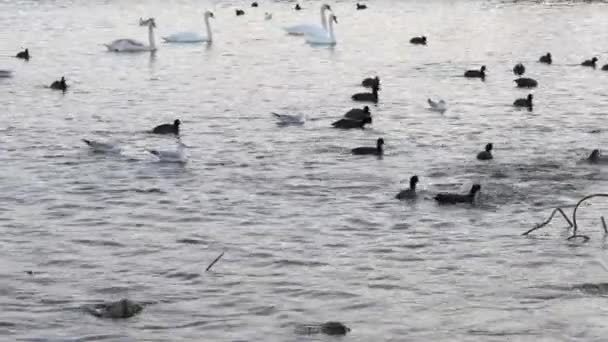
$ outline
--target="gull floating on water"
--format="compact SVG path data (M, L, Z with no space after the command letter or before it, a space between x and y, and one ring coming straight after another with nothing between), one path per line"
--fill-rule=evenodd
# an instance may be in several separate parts
M185 146L183 143L179 142L176 150L149 150L149 152L157 157L161 162L180 163L187 163L187 157L184 150Z
M296 114L292 115L288 114L280 114L273 112L272 113L278 120L277 124L280 125L286 126L287 125L302 125L305 123L306 119L304 115L300 113L301 114Z
M94 141L86 139L82 139L92 150L93 152L104 153L120 153L122 149L118 146L114 144Z
M431 110L443 113L444 112L447 110L447 105L445 101L444 100L434 101L431 99L427 99L427 101L429 105Z

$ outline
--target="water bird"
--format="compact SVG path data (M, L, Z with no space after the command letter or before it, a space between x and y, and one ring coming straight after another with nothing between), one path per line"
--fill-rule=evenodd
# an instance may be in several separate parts
M241 16L245 14L245 11L241 9L236 9L235 12L236 16Z
M358 10L362 10L367 9L367 5L358 3L356 3L356 9Z
M214 14L210 11L206 11L204 14L204 21L206 29L206 36L193 31L185 32L181 32L170 35L162 38L165 42L170 43L198 43L203 42L212 43L213 40L211 27L209 22L209 18L214 18Z
M380 80L378 76L373 77L375 78L368 77L370 78L365 78L361 83L362 86L367 88L371 88L375 86L379 87L380 84Z
M607 64L603 66L601 70L606 71L608 71L608 64Z
M598 149L594 149L591 153L587 159L588 162L592 164L608 164L608 158L602 156L600 150Z
M91 148L93 152L102 153L119 153L121 152L121 148L119 146L109 143L98 142L96 141L85 139L81 139L85 143Z
M58 90L66 91L68 87L64 77L62 75L62 78L58 81L54 81L50 86L51 89Z
M29 51L27 47L24 51L22 51L18 52L15 56L16 58L23 59L27 61L29 61L30 57Z
M296 332L302 334L316 334L321 333L332 336L338 336L345 335L352 330L340 322L328 322L321 324L306 324L296 327Z
M355 120L343 118L331 124L334 128L347 129L352 129L357 128L364 129L364 128L366 124L370 124L372 123L372 119L371 117L367 117L362 120Z
M130 300L126 299L121 300L116 302L100 304L90 307L86 307L87 311L94 316L102 318L123 319L132 317L139 313L143 310L143 306Z
M537 87L538 83L537 81L531 78L527 78L524 77L513 80L517 83L517 87L524 88L530 88Z
M297 3L294 8L294 10L298 11L302 9L302 7L298 4L300 3Z
M152 133L157 134L173 134L178 135L179 133L179 126L181 125L181 121L179 119L175 119L173 124L162 124L155 127L152 131Z
M139 26L148 26L148 31L149 45L145 45L145 44L133 39L121 39L115 40L109 44L103 44L107 47L108 51L115 52L134 52L155 51L156 49L155 41L154 36L154 29L156 26L154 18L150 18L146 20L140 19Z
M288 114L280 114L273 112L271 113L278 119L278 123L277 124L282 126L293 125L302 125L305 123L306 119L304 115L300 113L301 114L296 114L292 115Z
M479 69L481 70L469 70L464 73L464 77L469 78L479 78L484 79L486 75L485 76L486 66L484 65Z
M357 155L376 155L378 156L383 154L383 148L384 142L383 138L378 138L377 141L376 147L360 147L354 148L351 150L352 154Z
M185 145L178 141L178 145L176 150L149 150L147 151L156 156L161 162L176 163L187 163L187 158L184 149Z
M552 57L551 53L547 53L547 54L540 57L539 62L542 63L548 64L552 64Z
M513 71L514 74L520 76L524 74L525 72L525 68L523 64L521 63L519 63L514 66Z
M586 60L580 64L583 66L592 67L592 68L596 68L596 63L598 60L598 58L597 57L593 57L593 58L589 60Z
M251 5L251 7L255 7L253 8L258 7L258 3L256 2L252 2Z
M370 110L368 106L364 106L361 110L361 108L354 108L345 113L344 117L348 119L355 120L363 120L366 118L371 118L371 115Z
M526 107L530 109L531 110L533 106L533 96L532 94L528 94L527 98L520 98L515 100L513 104L516 107Z
M480 191L481 187L479 184L474 184L470 190L468 194L441 193L437 194L434 198L438 203L443 204L471 203L472 204L474 200L476 194Z
M447 105L445 101L444 100L434 101L428 97L427 102L429 105L431 110L438 112L443 113L447 110Z
M272 13L266 12L264 16L265 20L271 20L273 17Z
M370 102L377 103L378 101L378 92L379 88L376 84L372 87L372 91L370 94L369 92L365 93L357 93L351 96L351 99L355 101L364 102Z
M427 39L425 36L421 36L419 37L414 37L410 39L410 43L416 45L426 45L427 43Z
M321 25L307 24L303 24L286 27L283 29L290 35L303 35L308 34L327 35L328 21L325 14L327 11L331 11L330 5L326 4L322 4L320 8Z
M492 151L493 147L493 143L489 143L485 145L485 150L477 154L477 159L480 160L489 160L493 159Z
M419 179L417 175L410 177L409 188L401 191L397 194L395 198L401 200L409 199L413 199L417 197L416 188L417 183L419 182Z
M336 45L337 42L335 37L334 30L334 23L338 23L337 18L334 14L331 14L328 19L329 22L328 27L328 32L321 34L316 34L306 33L306 43L313 45L326 45L331 46Z

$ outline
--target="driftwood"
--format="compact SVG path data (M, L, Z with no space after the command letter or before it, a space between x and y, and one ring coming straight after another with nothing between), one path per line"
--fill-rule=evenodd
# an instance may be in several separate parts
M585 197L578 201L574 208L571 221L562 208L558 208L554 209L548 219L541 223L536 225L531 229L523 233L522 235L527 235L545 226L552 221L556 213L560 213L564 219L568 222L569 226L568 228L573 228L572 235L566 240L570 240L580 238L585 242L590 239L587 235L578 234L578 226L576 218L577 212L581 204L589 199L596 197L608 197L608 194L592 194ZM605 234L608 234L608 228L605 221L604 217L602 215L601 219L603 228Z

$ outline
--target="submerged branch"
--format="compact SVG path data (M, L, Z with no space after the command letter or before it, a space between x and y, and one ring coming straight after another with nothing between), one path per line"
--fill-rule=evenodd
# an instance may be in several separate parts
M212 261L206 269L205 272L206 270L206 272L210 270L215 263L219 261L224 254L224 252L222 252L217 258Z

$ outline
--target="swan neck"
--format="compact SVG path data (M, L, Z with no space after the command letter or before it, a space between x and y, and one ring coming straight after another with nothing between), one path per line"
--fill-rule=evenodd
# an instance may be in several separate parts
M149 45L151 50L155 50L156 48L155 44L154 29L151 23L149 26L148 24L149 34Z
M208 42L212 42L212 32L209 20L209 16L205 16L205 23L207 34L207 38Z
M329 21L329 35L332 42L335 42L334 28L333 21L334 20L328 19Z

